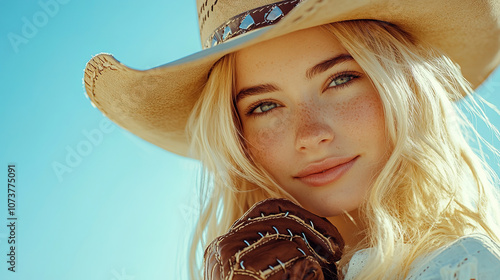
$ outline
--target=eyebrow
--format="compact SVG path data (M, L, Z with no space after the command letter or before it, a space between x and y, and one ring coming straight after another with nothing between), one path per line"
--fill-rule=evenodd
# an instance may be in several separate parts
M278 87L272 84L263 84L261 85L255 86L243 89L237 93L236 98L236 102L248 96L250 96L265 93L279 91Z
M315 76L326 71L334 66L338 64L346 61L353 60L352 56L348 54L340 54L336 56L323 61L310 68L306 72L306 78L310 80ZM272 84L262 84L260 85L254 86L242 89L237 94L235 99L236 103L240 100L248 96L256 95L271 92L280 91L279 87Z
M338 64L346 61L353 60L352 56L348 54L339 54L339 55L321 62L318 64L312 67L306 71L306 77L307 79L311 79L315 76L326 71L334 66Z

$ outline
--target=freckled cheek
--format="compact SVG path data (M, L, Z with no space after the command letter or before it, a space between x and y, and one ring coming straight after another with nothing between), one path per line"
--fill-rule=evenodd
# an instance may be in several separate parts
M263 165L266 169L278 163L281 158L282 160L285 146L284 142L287 137L288 132L286 128L285 122L275 119L268 122L263 122L262 124L254 125L249 125L244 130L244 135L248 142L248 147L250 152L256 161Z
M370 94L363 94L353 98L343 103L339 103L333 111L335 115L332 117L346 129L364 135L367 133L371 133L375 130L377 131L381 130L383 133L385 125L382 105L377 93Z

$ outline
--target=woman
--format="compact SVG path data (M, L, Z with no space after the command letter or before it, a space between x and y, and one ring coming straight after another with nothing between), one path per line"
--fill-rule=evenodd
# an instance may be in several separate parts
M499 17L497 3L459 2L472 9L466 11L450 1L393 2L305 1L264 2L249 8L242 4L233 10L223 1L205 2L198 4L203 41L210 49L201 54L149 71L135 73L105 54L90 61L86 74L87 91L96 105L116 122L151 142L182 155L187 155L186 138L190 144L189 155L200 160L205 166L203 211L193 240L191 262L196 276L196 251L229 230L232 223L258 202L271 197L290 199L313 214L325 217L336 226L346 244L343 257L337 265L346 279L368 279L444 277L494 278L500 267L498 258L499 226L499 203L494 174L471 149L464 134L471 127L452 101L471 94L470 86L451 57L460 63L473 86L477 86L498 63L500 26L493 24ZM463 15L480 20L473 26L463 26ZM183 92L183 101L173 100L174 95ZM126 88L134 90L129 96L119 92ZM487 25L492 34L483 34ZM484 52L472 52L480 46ZM264 24L272 28L257 29ZM481 247L476 254L471 249Z

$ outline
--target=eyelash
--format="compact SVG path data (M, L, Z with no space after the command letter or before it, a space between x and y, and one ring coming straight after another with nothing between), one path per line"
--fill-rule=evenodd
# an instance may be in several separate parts
M330 77L325 84L326 84L326 88L321 92L324 92L329 89L341 89L345 87L350 85L352 81L356 79L362 77L355 72L348 71L344 71L336 74ZM262 116L272 111L275 108L282 106L278 105L270 110L259 113L253 113L257 108L265 104L271 104L273 103L278 104L272 100L259 100L250 106L250 107L246 113L247 116L257 117L258 116ZM343 83L338 85L330 86L332 82L340 78L351 78Z
M263 115L268 113L273 110L272 109L259 113L254 113L255 110L259 107L265 104L269 104L276 103L275 101L271 100L260 100L253 104L252 104L246 113L247 116L251 116L255 117L259 115ZM279 107L281 107L278 105L274 108Z
M328 79L326 83L326 87L323 91L323 92L331 88L340 89L350 85L352 81L356 79L361 77L358 73L349 71L345 71L336 74L332 76ZM340 78L350 78L349 80L341 84L333 86L330 87L330 84L335 80Z

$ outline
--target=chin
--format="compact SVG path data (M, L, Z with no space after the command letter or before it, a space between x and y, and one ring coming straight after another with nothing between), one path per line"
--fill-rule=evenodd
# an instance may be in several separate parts
M333 200L316 199L304 201L304 200L297 199L305 209L319 216L328 218L333 217L339 216L354 211L359 208L359 203L345 203L348 201L344 200L333 199Z
M345 212L349 212L337 207L332 207L332 205L324 205L320 206L316 205L307 205L303 204L303 207L307 210L321 217L333 217L338 216L345 213Z

